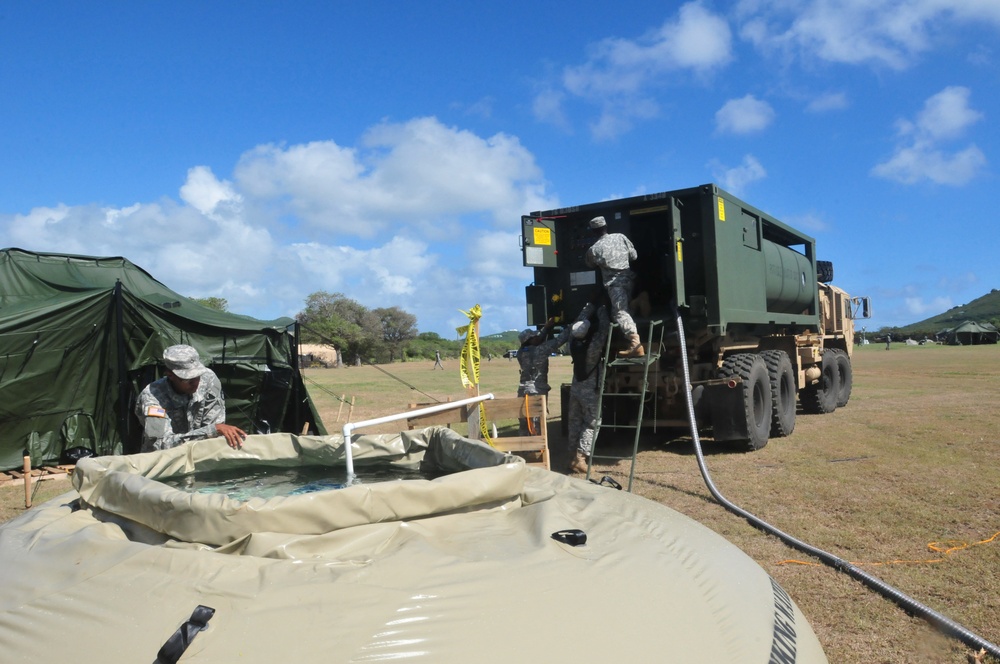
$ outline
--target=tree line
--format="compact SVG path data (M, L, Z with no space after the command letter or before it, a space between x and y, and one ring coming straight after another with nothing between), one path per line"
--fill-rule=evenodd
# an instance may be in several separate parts
M433 332L418 332L416 317L397 306L370 309L343 294L318 291L306 297L305 309L295 316L300 325L300 342L333 345L341 354L342 362L349 365L359 360L363 363L389 363L397 361L432 360L439 351L443 358L459 357L464 339L448 340ZM500 357L506 349L504 341L480 341L480 347L484 360L490 354Z
M438 351L443 358L457 358L460 353L465 339L448 340L433 332L418 332L416 317L397 306L370 309L341 293L318 291L309 295L305 301L305 308L294 317L300 326L300 342L306 344L321 344L335 347L341 354L341 361L349 366L358 362L379 364L399 361L434 360ZM485 360L490 354L498 358L511 347L512 340L480 340L481 354ZM228 312L228 302L223 298L193 298L202 305Z

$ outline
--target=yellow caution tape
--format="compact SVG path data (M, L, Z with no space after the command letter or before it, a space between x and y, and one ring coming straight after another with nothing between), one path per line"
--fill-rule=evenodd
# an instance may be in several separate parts
M944 562L946 556L955 552L992 542L1000 536L1000 531L992 536L978 542L971 543L960 540L945 540L938 542L931 542L927 544L928 549L936 553L942 553L942 557L920 560L897 560L865 563L861 562L850 562L857 567L868 566L872 567L877 566L900 564L932 564ZM790 559L778 562L779 565L791 564L820 566L820 563Z
M460 373L463 386L468 389L479 385L481 355L478 332L478 322L482 316L481 306L477 304L468 311L458 310L469 318L470 324L455 329L460 335L465 333L465 341L460 356ZM482 439L492 446L493 444L488 431L485 407L481 401L478 406L479 410L479 422Z

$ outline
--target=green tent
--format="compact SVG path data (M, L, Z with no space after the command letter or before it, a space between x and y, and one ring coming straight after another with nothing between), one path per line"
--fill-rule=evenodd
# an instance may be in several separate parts
M1000 332L992 325L988 323L981 323L971 320L967 320L955 327L943 330L936 335L940 339L951 345L965 345L996 344L1000 338Z
M227 421L253 433L282 432L327 434L298 372L298 326L290 317L267 321L214 310L176 293L125 258L42 254L11 248L0 251L0 470L22 467L24 453L30 454L33 467L60 463L67 448L86 447L101 455L138 452L142 432L132 409L138 394L148 383L163 375L162 350L172 344L185 343L197 348L203 360L219 377L226 395Z

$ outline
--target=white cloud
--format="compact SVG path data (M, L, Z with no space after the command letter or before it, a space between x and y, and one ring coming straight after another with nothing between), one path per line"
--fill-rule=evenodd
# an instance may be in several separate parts
M261 213L292 214L315 228L362 237L372 237L388 229L390 225L435 223L460 215L474 213L488 214L497 223L507 223L532 206L547 200L540 172L530 152L514 137L499 133L486 139L467 131L445 126L434 118L418 118L405 123L383 123L368 130L358 148L343 148L330 140L290 146L264 145L244 154L236 169L235 180L245 195L246 205Z
M953 306L952 300L947 297L938 297L928 300L921 297L905 297L904 301L906 312L912 316L918 316L935 315L948 310Z
M569 131L571 126L563 106L565 95L562 91L547 88L536 94L532 104L532 111L536 120L553 125L565 131Z
M974 144L956 151L948 151L942 144L961 137L969 127L983 118L983 114L969 107L970 91L965 87L951 86L929 98L914 120L902 120L896 125L900 141L895 153L887 160L876 165L872 170L873 175L907 184L914 184L926 180L939 184L958 186L966 184L978 175L986 165L987 161L981 150Z
M755 133L763 130L773 122L775 115L773 108L766 102L758 99L749 94L741 98L728 100L715 114L716 131L720 133L739 134Z
M521 266L518 244L519 218L527 211L557 207L559 202L549 195L534 157L515 137L502 134L486 137L443 125L433 118L418 118L404 124L382 123L370 129L356 147L345 147L328 140L287 146L265 145L246 151L235 167L232 181L218 177L206 166L192 166L176 197L122 207L66 206L38 207L25 214L0 215L0 230L14 245L32 251L104 256L124 256L179 293L193 297L214 296L226 298L232 311L264 318L293 315L300 310L307 295L318 290L341 291L368 307L399 306L417 315L420 329L448 335L464 319L458 311L480 302L489 313L483 320L484 334L524 323L523 287L531 273Z
M581 65L566 67L558 86L541 91L533 102L536 118L562 124L567 116L561 111L567 96L599 107L599 119L590 123L592 131L597 138L609 138L631 129L634 120L646 120L659 114L659 105L653 97L667 75L685 70L703 76L730 62L732 58L731 30L725 19L705 8L701 2L689 2L681 6L676 17L666 21L658 28L635 39L607 38L591 46L589 59Z
M730 168L716 161L712 161L709 165L713 172L713 178L726 190L738 196L744 195L749 185L766 177L767 173L763 166L753 155L746 154L739 166Z
M970 89L958 86L950 86L928 99L917 117L914 129L918 139L925 138L931 140L944 140L958 137L970 126L983 118L983 114L969 107Z
M828 230L829 226L827 222L820 216L811 212L800 215L794 215L782 220L794 227L800 228L809 233L814 234Z
M849 105L847 97L845 93L828 93L819 96L810 101L806 108L808 112L820 113L845 109Z
M876 165L872 171L873 175L907 184L915 184L925 180L940 184L958 186L966 184L974 178L986 164L986 158L978 148L973 146L954 154L948 154L924 145L919 145L900 149L887 161Z
M585 98L601 99L622 93L638 93L664 73L679 70L709 71L727 63L731 58L731 32L724 18L708 11L699 2L690 2L681 7L675 20L669 20L657 29L637 39L607 38L592 47L590 59L583 65L567 68L563 75L563 84L570 93Z
M188 170L188 176L187 180L180 190L180 196L183 201L203 214L210 215L221 205L237 205L241 202L241 198L233 189L231 183L218 180L209 168L204 166L197 166Z
M777 51L793 56L847 64L871 64L898 70L909 67L918 57L932 49L943 26L960 28L972 24L991 24L1000 29L1000 3L992 0L824 0L741 0L734 13L741 22L740 35L763 50L771 52Z

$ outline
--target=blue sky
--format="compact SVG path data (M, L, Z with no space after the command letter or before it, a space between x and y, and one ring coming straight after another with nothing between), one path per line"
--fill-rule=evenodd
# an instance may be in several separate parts
M341 292L370 307L399 306L417 315L419 329L452 337L472 304L483 305L483 335L525 325L523 287L532 280L517 247L521 213L714 182L817 239L819 258L834 262L836 283L854 295L871 295L875 314L867 329L916 322L1000 288L995 192L1000 154L1000 0L753 0L664 3L628 1L559 3L379 2L8 2L0 10L0 245L45 252L127 257L183 295L226 297L233 311L264 318L296 314L313 291Z

